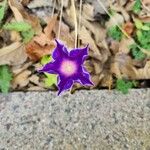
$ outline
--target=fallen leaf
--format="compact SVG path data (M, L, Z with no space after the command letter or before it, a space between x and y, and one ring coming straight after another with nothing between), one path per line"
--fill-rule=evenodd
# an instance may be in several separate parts
M136 71L135 73L136 70L133 64L133 61L132 60L127 54L123 53L117 53L114 59L114 62L112 62L111 67L111 72L119 79L123 78L128 79L135 79L136 75Z
M53 49L54 49L55 45L53 41L51 41L51 43L49 45L41 46L33 40L27 44L26 47L26 53L27 53L29 58L34 61L40 60L44 55L48 55L51 54Z
M123 25L123 29L129 36L133 33L134 27L133 23L129 22L127 22Z
M130 47L133 43L134 45L134 42L132 38L124 38L120 41L119 46L119 52L127 54L130 52Z
M40 59L45 55L51 54L53 49L54 49L55 45L53 40L54 38L53 33L52 33L55 26L56 26L57 20L57 15L54 15L53 17L49 19L47 25L44 29L44 30L45 31L40 34L34 37L31 42L29 42L26 46L26 51L28 55L31 60L36 61Z
M32 86L28 88L27 91L41 91L39 92L43 91L45 91L47 90L42 87L36 86Z
M79 32L79 38L82 42L82 43L87 45L88 43L90 45L90 49L94 50L93 51L93 53L95 53L97 55L101 56L100 52L98 48L95 43L95 42L91 36L90 32L83 26L82 26L81 30Z
M64 45L65 43L68 47L69 48L74 48L75 42L74 35L73 31L72 33L70 33L70 29L69 28L65 23L61 22L60 34L59 39L64 42ZM59 26L59 22L58 20L54 29L54 32L56 36L54 37L58 38L58 32Z
M4 47L0 49L0 65L2 65L7 64L12 66L17 65L23 64L26 60L27 58L27 54L26 54L24 45L19 42L14 42L16 43L12 43L11 45Z
M150 79L150 61L147 61L144 67L144 68L137 69L136 72L136 76L133 78L139 80L143 79L141 80L146 79Z
M17 88L18 89L22 88L28 85L29 81L29 76L31 75L31 71L27 70L25 70L13 78L12 84L12 88L15 89Z

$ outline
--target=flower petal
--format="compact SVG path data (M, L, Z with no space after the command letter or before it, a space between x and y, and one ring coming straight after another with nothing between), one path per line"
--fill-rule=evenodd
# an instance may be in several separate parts
M60 95L60 93L67 90L71 88L73 84L73 80L71 79L67 79L60 77L59 79L58 88L59 90L58 95Z
M93 85L95 84L91 81L90 76L90 75L84 67L83 67L81 68L80 69L80 70L78 74L78 80L76 81L78 81L83 85L90 85L88 86ZM82 69L82 70L81 71L81 69Z
M75 58L81 61L81 63L85 61L86 57L88 56L88 52L89 46L87 45L86 47L82 48L77 48L70 51L70 57Z
M65 56L68 56L68 52L66 46L65 48L64 44L62 44L57 40L55 40L57 45L56 44L56 48L54 50L52 55L53 59L56 59L54 60L59 59Z
M37 71L39 72L46 72L52 74L57 74L58 73L59 63L55 61L53 62L51 62L47 64L40 70Z

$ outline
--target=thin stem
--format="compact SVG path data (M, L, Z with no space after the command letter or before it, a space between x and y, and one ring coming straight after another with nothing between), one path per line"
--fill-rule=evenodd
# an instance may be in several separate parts
M79 19L78 30L80 33L81 25L82 13L82 0L80 0L80 4L79 8L80 6L79 11ZM78 48L80 45L80 40L78 38Z
M56 4L56 0L54 0L52 11L51 17L53 17L54 16L54 12Z
M73 15L75 27L75 49L77 46L77 35L78 31L77 26L77 18L75 5L75 1L73 0L71 0L71 3L73 11Z
M60 33L62 20L63 7L64 3L63 5L63 0L61 0L61 5L60 16L59 23L58 34L57 38L59 39L60 37Z

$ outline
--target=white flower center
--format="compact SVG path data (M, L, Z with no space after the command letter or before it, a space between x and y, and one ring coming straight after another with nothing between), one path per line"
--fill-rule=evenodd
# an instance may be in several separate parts
M77 69L76 63L73 61L68 60L64 60L61 65L61 68L60 69L63 74L67 76L73 75L76 71Z

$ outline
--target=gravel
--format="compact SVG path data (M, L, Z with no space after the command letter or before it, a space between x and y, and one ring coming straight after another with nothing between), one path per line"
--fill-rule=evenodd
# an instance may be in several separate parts
M6 95L0 94L0 150L129 150L150 150L150 89L142 89L140 90L131 90L129 94L124 95L116 91L98 90L84 91L78 91L72 95L68 93L66 93L58 97L55 92L43 92L13 93Z

